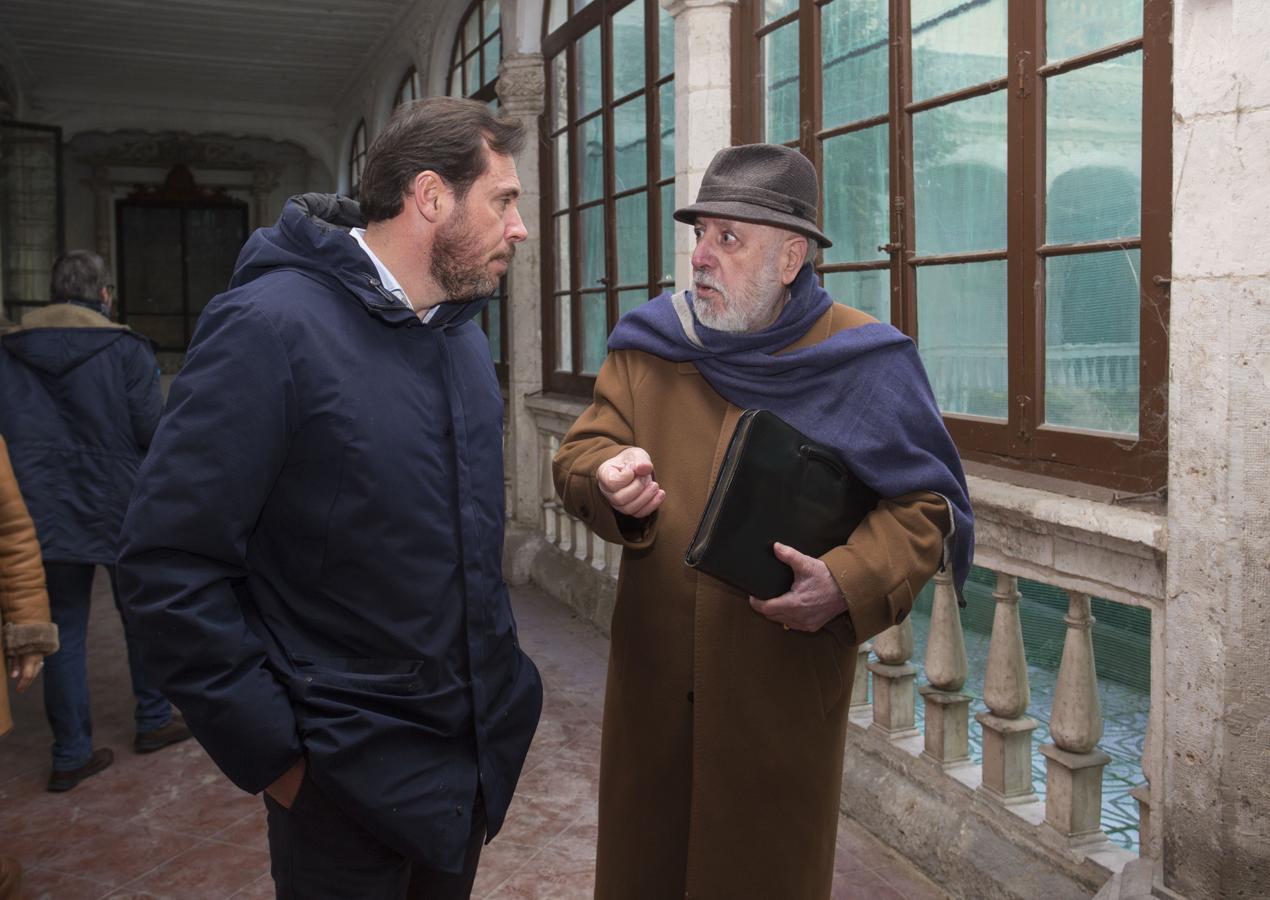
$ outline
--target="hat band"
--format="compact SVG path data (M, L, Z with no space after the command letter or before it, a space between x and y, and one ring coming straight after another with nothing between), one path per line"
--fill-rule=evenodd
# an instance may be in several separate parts
M749 187L739 190L709 186L703 184L698 193L696 202L735 202L761 206L815 222L817 218L816 206L785 194L758 187Z

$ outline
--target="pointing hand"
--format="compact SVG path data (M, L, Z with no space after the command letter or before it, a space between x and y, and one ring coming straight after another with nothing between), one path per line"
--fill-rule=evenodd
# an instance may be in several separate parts
M600 492L616 512L636 518L643 518L652 514L661 504L665 498L665 493L653 479L653 465L649 454L641 448L633 447L625 450L601 464L596 474Z

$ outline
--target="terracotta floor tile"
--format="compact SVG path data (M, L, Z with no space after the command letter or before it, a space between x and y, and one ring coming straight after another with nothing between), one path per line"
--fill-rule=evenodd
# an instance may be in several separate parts
M44 867L68 874L86 875L116 887L132 881L188 849L198 841L191 836L136 824L110 822L91 838L73 843L47 861Z
M268 850L267 816L263 804L257 797L255 810L213 835L216 840L251 848Z
M568 803L594 803L598 795L599 762L579 762L556 757L551 766L540 766L522 776L516 792L527 797L549 798Z
M25 900L97 900L106 896L111 890L111 886L78 877L31 866L25 866Z
M211 841L203 841L120 888L123 893L134 892L179 900L222 900L247 887L269 871L269 858L267 852Z
M591 900L594 890L594 862L577 860L564 853L548 849L529 860L524 867L490 895L490 900Z
M543 848L578 818L579 810L577 806L555 799L527 796L518 792L512 802L502 829L495 838L495 843L502 840L539 849Z
M94 841L108 840L112 835L112 820L91 814L82 814L70 808L50 811L37 808L0 822L0 834L4 835L4 849L6 854L15 857L26 866L47 866L73 846ZM94 872L71 870L69 874L95 879Z
M247 815L261 810L262 802L257 798L241 791L226 781L206 785L182 781L176 783L176 789L170 792L168 801L153 807L133 820L139 823L205 837L210 836L241 820Z
M501 835L490 844L483 848L473 889L473 898L483 898L491 894L525 865L527 861L540 852L542 848L505 841Z
M876 873L868 870L860 870L835 876L831 894L832 900L905 900L904 896Z
M275 885L271 875L265 874L232 896L231 900L275 900L276 896Z

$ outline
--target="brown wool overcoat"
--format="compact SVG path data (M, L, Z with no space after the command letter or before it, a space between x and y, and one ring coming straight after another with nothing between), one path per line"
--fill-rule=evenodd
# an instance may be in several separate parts
M4 438L0 436L0 632L3 636L0 663L7 665L7 658L27 653L49 654L57 650L56 626L51 624L49 605L37 534L22 498L10 463ZM12 728L6 672L0 674L0 736Z
M602 900L747 900L816 900L830 895L846 727L856 645L907 616L915 594L937 569L948 515L942 498L923 492L882 501L849 541L822 556L842 591L850 613L815 634L788 631L753 611L741 592L686 567L683 559L740 412L714 392L691 364L672 363L635 350L610 353L597 378L594 402L571 428L554 460L554 482L565 507L605 539L625 547L612 626L602 743L596 897ZM648 450L667 499L649 521L618 520L595 486L597 466L629 445ZM863 313L835 303L791 349L818 342L833 332L875 321Z

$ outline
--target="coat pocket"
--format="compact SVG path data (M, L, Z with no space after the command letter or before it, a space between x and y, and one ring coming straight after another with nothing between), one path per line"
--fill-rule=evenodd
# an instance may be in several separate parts
M852 671L852 660L855 650L828 629L823 629L813 636L816 645L814 649L813 658L819 690L822 714L827 718L834 714L850 687L847 681Z

